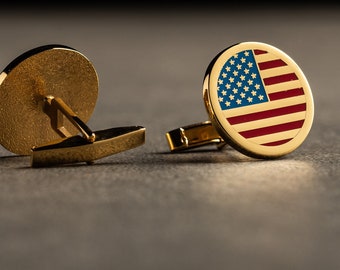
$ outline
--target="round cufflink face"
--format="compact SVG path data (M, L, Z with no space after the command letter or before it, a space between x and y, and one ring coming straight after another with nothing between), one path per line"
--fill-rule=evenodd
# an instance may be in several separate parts
M94 109L96 103L98 92L98 80L96 71L90 61L82 54L74 49L61 45L46 45L31 50L24 53L12 61L0 74L0 98L1 102L0 117L0 143L10 151L19 154L29 154L33 145L40 145L61 137L51 128L51 118L46 114L47 106L46 108L45 96L54 95L59 97L66 101L74 111L84 121L88 121ZM79 131L68 121L60 121L61 125L57 127L61 130L65 129L74 135ZM55 118L61 117L60 115L56 115Z
M301 145L310 131L314 115L314 104L311 89L305 76L296 63L285 53L279 49L265 43L253 42L243 42L230 47L218 54L210 64L207 71L203 86L204 99L206 107L213 124L224 140L241 152L249 156L259 158L274 158L282 156L291 152Z

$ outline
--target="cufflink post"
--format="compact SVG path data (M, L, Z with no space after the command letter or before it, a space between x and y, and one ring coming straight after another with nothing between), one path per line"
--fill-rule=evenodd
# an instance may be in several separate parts
M64 137L70 137L71 133L66 129L63 123L64 116L66 116L69 120L83 135L87 141L91 142L95 142L95 134L73 111L62 99L58 97L56 99L53 95L49 95L44 98L46 103L50 108L46 110L51 118L51 122L52 128L62 135Z

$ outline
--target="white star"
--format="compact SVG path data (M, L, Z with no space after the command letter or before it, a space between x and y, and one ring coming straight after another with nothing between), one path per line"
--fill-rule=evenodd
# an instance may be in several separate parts
M248 86L245 86L243 87L244 91L247 91L245 92L249 91L249 87Z
M234 94L237 94L238 93L238 89L235 88L232 90Z
M251 85L253 84L253 80L248 80L248 84Z
M245 98L245 93L241 92L240 94L241 98Z
M229 95L229 99L232 100L234 100L234 95Z
M232 77L229 78L230 83L233 83L234 82L234 78Z
M264 96L263 95L259 95L258 98L261 100L263 100Z
M218 84L223 84L223 80L221 79L219 79L218 82Z
M242 103L242 100L238 99L236 101L238 105Z
M226 89L230 89L231 87L231 85L229 84L227 84L225 85Z
M238 71L234 70L236 71L233 71L233 75L236 76L238 75Z
M247 56L249 56L249 52L247 51L245 51L244 55Z
M227 74L226 73L222 73L222 77L225 78L227 77Z
M234 60L230 60L229 63L232 65L234 65L235 61Z
M249 73L249 69L244 69L244 73L247 74Z
M251 76L254 80L257 76L255 73L252 73Z
M226 101L225 104L228 108L230 106L230 102L228 101Z
M248 97L247 100L250 104L251 103L253 99L252 97Z
M252 93L251 94L254 96L256 96L256 91L254 90L250 92Z
M224 96L228 93L224 90L222 92L223 97Z
M243 75L241 75L240 78L243 82L245 80L245 76Z
M249 62L247 63L249 64L247 64L249 68L253 67L253 63Z
M228 73L230 71L230 67L228 66L225 68Z
M239 81L236 83L238 87L241 87L242 86L242 82Z
M224 98L220 97L218 98L219 102L222 102L224 100L222 99Z
M260 86L259 84L256 84L255 87L257 90L261 87Z

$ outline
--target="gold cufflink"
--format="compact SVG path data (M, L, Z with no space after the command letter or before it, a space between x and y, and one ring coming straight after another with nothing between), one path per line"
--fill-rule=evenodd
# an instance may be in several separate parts
M267 44L258 42L243 42L232 46L222 51L212 60L207 69L203 84L203 98L210 120L182 127L167 132L166 136L171 152L176 152L208 144L215 144L219 150L228 144L244 154L256 158L277 158L292 152L302 144L311 129L314 115L314 104L311 89L305 76L297 64L285 53L279 49Z
M81 162L92 164L95 160L142 145L145 140L145 128L141 126L134 126L118 127L94 132L86 124L94 110L98 93L98 76L91 62L80 52L67 46L51 44L35 48L24 53L12 61L3 71L0 75L0 98L1 102L0 113L0 143L8 150L19 155L31 155L31 167L38 167ZM68 121L64 121L66 117Z

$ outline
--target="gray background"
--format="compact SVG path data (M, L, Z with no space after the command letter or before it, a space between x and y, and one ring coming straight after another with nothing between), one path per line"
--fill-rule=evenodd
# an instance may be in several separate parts
M340 195L339 144L340 10L338 6L273 6L269 8L225 5L220 8L209 3L197 9L189 6L162 7L123 7L83 8L55 2L56 7L48 9L36 7L18 9L13 6L2 9L0 20L1 29L0 64L3 68L18 55L37 46L53 43L68 45L84 53L94 65L99 75L99 94L96 108L88 124L94 130L121 126L140 125L146 127L146 143L140 147L98 160L91 166L82 163L69 166L34 169L30 167L29 157L16 155L0 147L0 270L29 269L226 269L340 269ZM167 131L185 125L208 120L202 97L202 81L207 66L215 55L226 47L242 41L257 41L269 43L283 50L295 60L304 72L312 88L315 104L315 116L312 129L304 143L295 151L281 159L269 161L248 158L234 150L220 151L208 147L180 154L170 154L165 135Z

